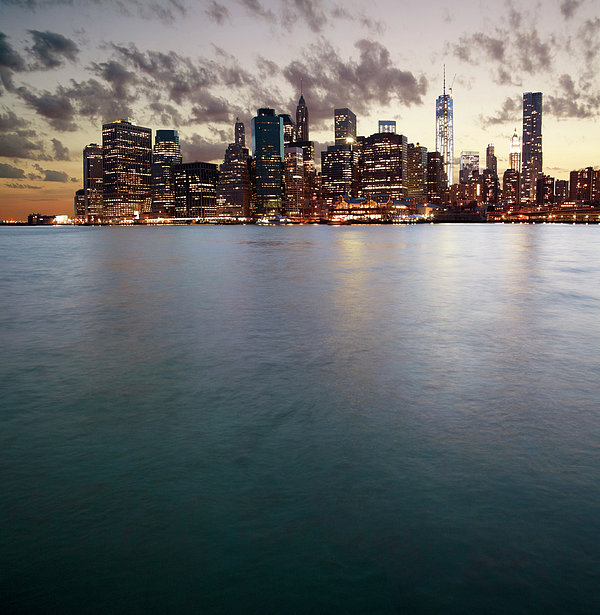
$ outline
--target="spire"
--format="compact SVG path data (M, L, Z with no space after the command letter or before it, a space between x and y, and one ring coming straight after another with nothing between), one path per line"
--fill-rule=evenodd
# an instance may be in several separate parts
M443 93L445 97L446 84L445 67L445 63L443 66Z
M301 88L300 86L301 94L300 98L298 102L298 106L306 106L306 104L303 95L303 80L301 77L301 84L300 82Z

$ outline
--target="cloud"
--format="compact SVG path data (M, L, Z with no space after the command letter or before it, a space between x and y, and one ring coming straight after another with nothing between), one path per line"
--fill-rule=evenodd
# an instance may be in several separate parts
M53 147L54 155L54 159L60 161L65 161L70 159L69 152L68 148L63 145L58 139L52 138L51 142Z
M522 118L522 97L507 97L502 104L501 108L494 116L486 117L480 116L480 120L483 126L487 126L507 123L517 125Z
M593 19L587 19L579 29L577 39L582 44L585 59L588 64L594 61L598 56L600 49L600 18L596 17Z
M49 182L54 182L67 183L69 180L69 176L64 172L48 169L43 169L38 163L33 166L42 174L42 181Z
M222 142L211 141L197 134L193 134L190 136L185 136L181 138L181 145L183 158L185 162L191 161L218 162L222 162L223 160L226 147Z
M544 96L543 109L543 113L560 119L573 118L581 119L590 118L596 118L600 109L600 95L596 94L588 94L587 92L578 90L572 78L569 74L563 74L558 78L557 83L556 94L548 94Z
M59 86L54 94L47 91L38 94L24 86L16 90L20 97L41 116L45 118L52 127L59 131L73 131L77 130L77 125L73 122L75 110L68 96L63 87Z
M582 0L563 0L560 5L560 10L564 18L568 19L572 18L574 14L582 3Z
M8 91L12 91L14 88L12 77L13 73L25 70L25 63L23 59L13 48L8 41L7 37L4 33L0 32L0 80L4 88Z
M323 3L318 0L290 0L284 4L281 14L281 24L289 30L300 20L305 21L312 31L319 32L327 25L329 21L323 6Z
M506 41L503 35L493 36L480 32L469 35L464 35L459 39L459 43L453 45L453 53L460 59L466 62L472 62L479 63L479 57L499 62L504 62L506 49Z
M238 0L241 5L245 7L247 11L250 15L264 19L270 22L275 22L276 18L275 14L269 9L265 9L259 0Z
M0 132L0 157L24 159L44 160L48 160L48 156L45 153L42 145L38 142L33 141L29 138L15 132L11 133Z
M35 58L37 63L33 68L51 69L59 67L63 64L65 59L75 63L79 50L75 42L60 34L48 31L43 32L36 30L27 30L33 36L33 45L26 50Z
M7 178L18 179L26 177L23 169L18 168L11 165L10 164L0 163L0 178Z
M22 118L19 118L11 109L6 109L6 113L0 114L0 131L3 132L15 131L19 129L26 128L30 123Z
M38 190L42 188L41 186L37 186L28 184L12 183L8 183L7 182L6 187L14 189L33 189Z
M225 21L229 19L230 14L228 9L225 5L221 4L215 0L211 0L208 6L205 10L205 12L209 18L217 24L222 25Z

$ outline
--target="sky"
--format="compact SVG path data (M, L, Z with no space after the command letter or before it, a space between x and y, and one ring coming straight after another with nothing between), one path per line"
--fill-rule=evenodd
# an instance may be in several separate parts
M185 161L221 162L228 143L232 141L236 116L245 122L249 142L250 121L260 106L295 115L301 80L310 118L310 136L320 151L333 142L333 109L347 106L357 114L358 135L377 133L378 119L397 120L397 131L431 150L435 149L435 100L442 92L443 65L453 93L455 163L463 150L478 150L484 163L487 144L494 143L500 175L508 165L510 139L515 128L521 133L523 91L543 92L543 172L565 180L572 169L598 165L600 86L596 77L600 67L600 0L493 1L385 0L0 0L0 219L25 219L28 213L72 214L74 192L82 186L82 150L88 143L101 143L101 123L129 117L152 130L178 128Z

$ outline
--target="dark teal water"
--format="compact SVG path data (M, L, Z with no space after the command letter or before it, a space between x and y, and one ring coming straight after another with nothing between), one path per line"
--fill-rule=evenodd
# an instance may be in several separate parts
M0 423L0 591L3 613L401 613L572 614L600 612L600 232L599 226L430 225L411 227L12 228L0 230L0 357L2 389Z

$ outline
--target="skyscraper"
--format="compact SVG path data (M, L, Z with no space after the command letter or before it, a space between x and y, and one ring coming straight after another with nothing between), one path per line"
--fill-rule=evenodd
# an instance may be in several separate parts
M520 201L520 173L514 169L509 168L504 172L503 179L503 185L502 192L503 200L507 201L510 204L518 204Z
M356 115L348 108L339 108L334 110L334 121L335 145L345 145L348 139L356 140Z
M299 215L303 209L305 188L304 184L305 174L305 170L303 158L303 148L294 146L286 146L284 152L284 186L285 210L288 215Z
M296 141L309 141L309 117L308 108L305 102L302 91L302 83L301 86L301 94L296 111Z
M103 150L98 144L92 143L84 148L83 153L83 204L81 208L84 217L88 220L97 220L102 217L103 203Z
M171 167L182 163L182 159L179 138L177 130L157 130L155 136L155 143L152 156L152 174L151 181L152 203L152 212L162 212L167 215L173 216L174 198Z
M436 105L436 150L442 155L444 162L444 170L448 184L453 184L453 170L453 107L452 90L447 95L445 84L445 68L444 70L444 85L443 94L437 98Z
M464 184L469 183L474 176L479 174L479 151L462 151L460 158L460 183Z
M521 171L521 148L520 139L515 128L511 143L509 155L509 165L510 169L514 170L520 173Z
M348 195L353 197L357 196L357 177L358 155L351 144L347 143L338 145L328 146L327 151L321 151L321 163L322 193L323 201L330 206L338 197Z
M422 202L426 199L427 185L427 148L420 146L418 142L416 146L412 143L408 145L408 178L407 182L408 188L408 196L414 198L417 203Z
M102 142L103 156L103 187L104 219L131 217L136 213L150 212L151 200L151 177L152 133L151 129L137 126L130 120L119 120L103 125L103 138Z
M296 127L290 115L288 114L278 114L281 119L282 117L283 125L284 145L287 145L296 141Z
M191 162L172 166L175 202L174 215L179 218L212 218L217 216L216 193L217 176L218 174L217 165L203 162Z
M253 155L255 159L256 187L256 207L259 214L280 210L282 206L283 189L282 176L284 153L283 130L283 119L276 115L274 109L260 108L257 115L252 120L252 137Z
M521 189L523 201L531 203L536 202L537 179L542 175L542 92L525 92L523 96L523 127L522 150L522 176Z
M387 133L378 133L364 139L362 150L362 163L363 167L362 190L364 195L370 197L377 195L386 195L393 199L402 199L407 195L408 163L407 139L404 135Z
M245 147L245 124L238 119L240 118L236 118L235 129L235 143L241 147Z
M235 143L230 143L225 153L224 161L220 168L217 186L217 201L220 213L230 217L248 217L250 213L252 190L249 165L249 152L247 148Z
M434 203L439 203L447 186L447 183L444 170L444 162L443 158L439 152L427 152L427 200Z
M493 174L497 175L497 158L495 155L495 149L493 144L488 144L486 151L486 169L493 172Z

